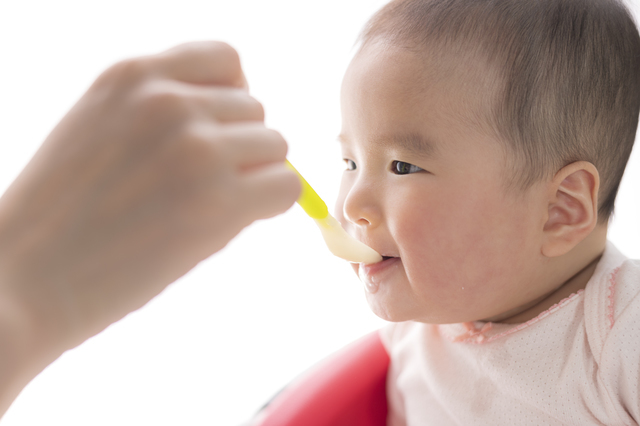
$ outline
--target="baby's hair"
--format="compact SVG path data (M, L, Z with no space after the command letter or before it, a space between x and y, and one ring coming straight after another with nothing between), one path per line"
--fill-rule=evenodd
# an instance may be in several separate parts
M613 211L616 194L635 139L640 107L640 38L631 14L619 0L395 0L385 6L371 18L360 36L361 48L375 41L379 41L412 50L425 48L442 56L453 55L480 58L489 65L493 75L497 75L496 92L484 117L500 139L506 142L507 150L515 160L509 183L520 188L526 188L575 161L584 160L593 163L600 173L599 220L605 222Z

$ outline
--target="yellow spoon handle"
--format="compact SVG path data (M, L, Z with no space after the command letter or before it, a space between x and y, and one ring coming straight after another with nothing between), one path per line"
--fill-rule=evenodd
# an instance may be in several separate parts
M329 213L326 205L324 202L302 176L288 160L284 161L291 170L295 171L301 181L302 187L301 194L297 201L298 203L311 218L318 219L323 219L327 217Z

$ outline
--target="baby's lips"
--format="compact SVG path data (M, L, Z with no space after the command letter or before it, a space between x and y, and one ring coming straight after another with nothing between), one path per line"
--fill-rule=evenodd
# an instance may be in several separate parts
M382 258L380 261L373 263L360 263L360 265L371 265L383 262L383 261L394 258L396 256L390 256L382 255L381 254Z

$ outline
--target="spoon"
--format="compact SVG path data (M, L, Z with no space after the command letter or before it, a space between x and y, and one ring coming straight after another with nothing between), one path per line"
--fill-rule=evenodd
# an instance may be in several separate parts
M382 260L382 256L370 247L357 240L347 233L336 219L330 215L327 206L315 191L287 159L285 164L298 175L302 186L302 192L297 202L314 221L319 228L326 244L330 251L336 256L353 263L375 263Z

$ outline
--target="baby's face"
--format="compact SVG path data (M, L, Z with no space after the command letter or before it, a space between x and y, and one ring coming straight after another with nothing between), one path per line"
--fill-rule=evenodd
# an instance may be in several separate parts
M482 103L482 79L458 81L440 67L429 63L429 58L403 50L373 44L358 54L347 71L342 86L342 131L340 137L345 168L335 214L350 233L388 258L375 265L353 265L366 287L368 302L375 313L385 319L395 321L414 320L432 323L447 323L496 318L527 303L538 296L531 278L544 262L540 252L540 230L544 225L545 209L544 192L538 186L524 192L505 190L505 153L491 132L483 130L476 112Z

